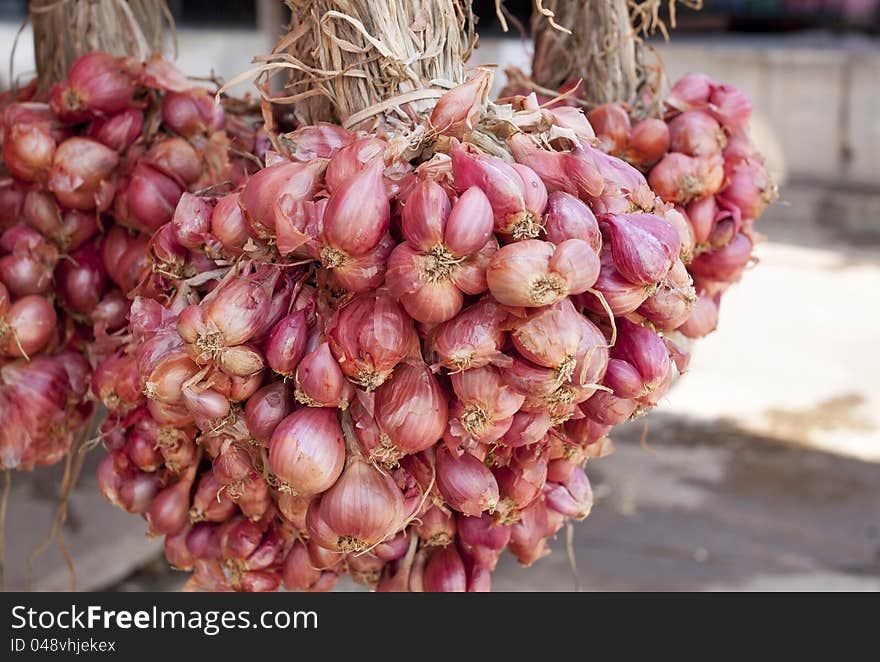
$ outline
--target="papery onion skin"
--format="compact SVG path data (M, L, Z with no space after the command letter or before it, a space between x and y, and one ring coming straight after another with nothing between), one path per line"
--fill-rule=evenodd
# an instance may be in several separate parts
M269 446L269 466L273 473L297 494L317 494L323 492L333 485L342 471L345 460L345 446L335 410L323 408L307 408L298 410L279 423L272 435Z

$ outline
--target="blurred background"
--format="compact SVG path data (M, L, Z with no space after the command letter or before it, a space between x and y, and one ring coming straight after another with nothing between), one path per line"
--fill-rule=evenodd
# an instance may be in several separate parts
M652 40L671 80L695 69L742 88L756 105L752 130L780 186L780 200L766 211L758 227L770 240L759 249L760 263L724 297L719 330L696 345L690 369L653 413L614 432L615 453L588 466L597 502L589 519L573 528L574 573L562 532L551 556L524 570L505 555L494 577L495 590L714 590L879 590L880 586L880 335L880 87L880 0L705 0L702 12L681 8L671 42ZM79 590L176 590L185 579L161 561L161 541L144 538L145 522L111 507L97 492L88 466L71 500L65 539L75 566ZM226 80L248 68L252 55L268 51L285 19L277 0L216 3L209 0L169 1L178 25L178 64L191 75L214 73ZM49 531L61 467L13 477L6 532L6 586L21 590L27 586L27 557ZM530 44L520 32L502 33L494 14L494 1L476 2L481 40L473 64L499 64L495 90L503 86L505 66L529 69ZM27 79L34 69L30 28L23 26L27 0L0 0L0 88L8 85L10 75ZM35 561L33 590L68 590L71 585L67 564L54 544ZM505 3L526 26L532 0ZM96 465L101 451L94 451L87 464Z

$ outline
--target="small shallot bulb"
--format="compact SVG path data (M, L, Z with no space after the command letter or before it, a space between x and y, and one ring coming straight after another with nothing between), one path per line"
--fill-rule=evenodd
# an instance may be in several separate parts
M327 189L331 193L342 186L363 169L367 165L384 159L388 145L383 139L372 136L366 136L355 140L349 144L340 148L331 156L324 178Z
M293 201L302 201L311 199L319 187L320 177L326 165L326 161L317 159L306 163L293 163L283 162L268 166L250 177L238 197L239 203L250 232L255 238L266 239L274 237L276 226L275 217L280 204L292 205Z
M637 123L633 128L626 154L627 160L641 169L649 168L662 158L669 148L670 138L668 125L662 120L655 118L647 118Z
M325 341L304 357L296 369L296 374L295 378L296 388L295 396L297 401L310 407L333 407L346 408L352 396L354 387L347 379L332 354L328 345Z
M747 123L752 111L752 104L748 99L739 89L732 85L717 85L713 89L709 99L709 110L724 126L730 129L742 128Z
M458 399L452 404L450 430L453 435L467 437L479 443L489 443L501 438L510 428L514 415L521 407L525 398L505 383L498 369L490 366L457 372L451 375L452 387Z
M413 529L425 546L446 546L454 540L456 532L456 518L448 511L436 505L432 506L418 517L418 523L414 525Z
M569 239L581 239L588 242L595 252L599 252L602 246L602 236L595 216L590 208L579 199L567 193L559 191L551 194L548 199L548 203L544 218L544 229L547 240L557 245Z
M510 358L501 353L506 336L502 326L507 314L503 308L488 298L462 311L459 315L440 326L435 336L433 346L440 359L440 364L455 372L493 364L501 366L510 364Z
M666 100L667 105L680 111L685 111L697 108L704 108L708 103L716 84L709 76L699 73L688 73L678 80L672 87Z
M651 170L648 181L652 190L661 197L664 201L685 204L697 198L715 193L721 188L724 178L723 161L720 155L692 157L678 152L670 152Z
M744 233L738 233L724 246L716 250L705 252L696 257L689 266L692 273L696 276L718 281L731 282L735 281L751 260L751 255L753 247L752 242Z
M390 257L386 279L389 290L402 304L409 314L418 321L431 324L447 321L458 313L463 301L462 293L477 294L485 289L484 277L478 272L482 271L479 259L470 257L486 246L492 235L492 210L486 195L477 187L468 188L451 209L445 190L430 179L417 184L407 199L402 218L402 231L408 242L396 247Z
M396 365L402 361L410 351L416 336L411 321L396 302L385 294L375 293L356 297L335 314L328 324L327 339L331 350L343 371L350 380L368 391L375 389L389 378Z
M247 231L248 227L246 223L240 206L238 193L232 193L222 197L217 203L211 216L211 233L222 245L228 251L234 255L240 254L249 236Z
M103 211L110 205L115 188L110 179L119 162L117 153L99 142L86 138L74 137L64 141L55 152L48 182L48 186L62 206L74 209L85 210L97 209Z
M575 467L564 482L547 482L544 488L544 496L547 507L567 517L571 517L577 520L583 520L589 515L593 504L593 496L590 483L584 471L579 467Z
M282 380L262 387L247 400L244 412L245 422L252 439L267 447L272 434L279 423L290 414L293 407L293 398L289 389Z
M132 102L135 90L135 81L125 59L117 58L102 52L91 52L77 59L70 68L66 82L56 84L50 94L53 111L66 121L76 122L94 115L107 115L121 111Z
M664 219L652 214L607 214L602 220L609 225L611 240L611 252L615 266L618 272L634 284L649 285L660 282L670 270L680 251L680 239L674 227Z
M308 325L305 311L298 310L283 318L272 327L265 345L265 358L270 368L279 374L289 377L293 375L305 352L308 335Z
M430 116L429 125L439 134L462 138L468 134L475 126L487 97L492 79L492 74L488 69L478 68L468 81L449 90L439 99Z
M360 552L394 535L403 523L405 507L402 493L389 475L380 471L357 454L349 455L344 471L337 481L316 502L322 518L335 540L334 549L343 552Z
M27 358L35 354L45 347L51 338L56 326L57 316L52 303L41 295L29 295L20 298L13 303L6 312L5 316L0 322L0 348L7 356Z
M56 149L56 139L53 135L52 128L53 118L47 106L40 104L22 104L14 103L7 107L2 119L5 126L2 143L4 164L10 173L22 180L33 182L37 181L44 182L51 167Z
M208 90L198 89L193 89L184 91L166 91L162 104L162 122L173 131L185 137L190 137L203 133L210 133L222 128L225 123L225 115L222 106L215 104L214 100Z
M493 211L496 231L517 240L537 237L540 230L540 215L544 209L531 209L527 208L525 185L521 177L516 170L500 158L479 153L473 145L463 145L457 141L453 141L451 151L452 167L456 189L463 192L472 187L477 186L486 194Z
M687 320L679 326L677 330L686 337L694 339L704 337L716 329L718 321L720 294L712 295L706 292L700 292L690 311Z
M685 112L675 117L669 122L670 144L671 151L684 153L690 156L709 156L720 153L726 143L726 138L723 130L719 123L708 113L699 110Z
M541 179L549 193L562 191L573 193L577 193L577 186L568 175L565 168L567 157L566 153L553 151L537 144L533 138L524 133L517 132L512 134L507 140L512 154L518 163L528 164L529 168Z
M629 114L622 104L616 103L607 103L599 105L590 111L586 115L598 138L600 147L605 151L614 154L623 152L628 144L631 130Z
M467 592L467 577L464 564L454 544L436 550L432 553L425 567L423 578L423 587L426 592Z
M644 385L645 392L651 392L658 388L666 378L670 368L670 357L661 337L649 329L622 318L618 322L618 336L616 344L612 349L612 356L625 361L634 367L641 375Z
M101 117L92 122L89 129L88 135L110 148L120 153L124 153L141 134L144 124L144 112L136 108L129 108L107 117Z
M301 494L316 494L326 491L339 477L345 461L345 446L337 416L336 410L328 408L304 408L295 412L279 423L271 437L269 452L269 468L286 490Z
M507 245L498 250L490 261L487 276L489 290L498 302L511 306L535 307L549 305L560 301L569 295L582 293L594 284L599 274L600 267L599 258L588 242L578 239L569 239L555 247L550 243L537 240L527 240Z
M755 159L734 165L727 174L728 184L719 197L723 200L739 208L744 219L758 219L765 209L776 197L776 189L760 160Z
M322 260L327 267L339 266L349 256L361 256L376 247L388 228L390 213L390 206L381 175L385 166L381 159L376 159L331 193L323 217L323 239Z
M150 507L146 514L150 535L165 535L174 534L180 531L189 523L190 491L192 487L192 478L185 477L174 484L161 490L154 498Z
M492 473L479 459L468 453L457 456L442 446L437 452L437 485L443 498L453 509L470 516L478 516L485 511L493 511L498 504L499 498L498 484Z
M403 455L419 452L432 446L442 435L447 423L447 399L437 380L425 364L403 363L397 367L392 378L377 389L375 395L375 420L381 432L381 446L371 451L371 458L387 464L393 464Z
M314 567L309 557L307 547L302 541L297 540L286 556L282 573L284 587L289 590L309 591L321 580L322 571Z

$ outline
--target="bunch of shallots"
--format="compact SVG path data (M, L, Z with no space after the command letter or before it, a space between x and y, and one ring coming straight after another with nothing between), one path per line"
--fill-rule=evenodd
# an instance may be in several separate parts
M187 587L198 590L330 590L342 574L378 590L445 591L484 590L504 548L526 566L549 552L547 542L569 518L584 519L592 508L592 494L583 464L608 452L607 431L656 405L688 358L667 334L691 321L697 296L687 267L698 247L685 214L657 198L640 170L596 147L594 128L578 109L539 107L534 96L512 97L500 106L481 101L489 73L479 70L471 81L446 93L412 134L425 137L416 157L407 151L413 143L382 131L354 132L329 124L302 127L280 139L262 168L232 193L187 193L151 240L148 273L134 290L125 343L96 369L93 390L111 413L102 429L109 452L98 471L101 491L119 507L146 517L151 534L165 536L165 553L174 567L194 571ZM505 144L509 148L490 155L476 145ZM476 137L488 125L499 133Z
M763 239L754 229L754 224L775 196L775 188L766 171L764 160L750 139L747 127L752 108L747 98L735 86L719 84L703 74L687 74L675 84L665 102L667 110L665 121L651 118L632 124L625 106L618 104L608 104L594 108L588 115L602 149L625 159L647 173L650 186L664 202L674 206L667 217L683 224L683 258L692 277L697 295L689 317L677 329L689 338L700 338L716 329L721 293L737 279L752 260L753 246Z
M33 88L2 100L0 187L0 416L6 423L0 431L0 468L25 468L54 463L66 453L77 430L83 427L92 407L85 400L91 373L86 358L96 363L123 342L129 306L128 293L146 281L151 268L160 268L148 258L155 230L168 223L183 193L217 185L242 183L253 163L232 154L259 152L257 126L216 106L208 90L194 85L157 55L145 64L93 52L77 60L65 81L56 84L42 103L31 99ZM202 271L210 263L201 251L194 271ZM163 278L181 278L184 272L167 271Z

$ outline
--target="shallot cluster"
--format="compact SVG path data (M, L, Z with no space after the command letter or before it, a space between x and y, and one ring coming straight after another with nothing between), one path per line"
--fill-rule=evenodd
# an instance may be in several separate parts
M753 226L777 192L767 172L764 160L749 136L748 125L752 109L751 103L735 86L722 84L703 74L687 74L675 83L665 101L666 114L663 120L648 118L632 124L626 108L621 104L608 104L595 108L588 115L602 149L625 159L646 173L650 186L663 202L673 206L667 213L682 229L682 258L692 278L697 297L686 320L677 327L678 332L689 338L701 338L717 327L721 295L753 261L753 249L763 238Z
M146 274L128 293L132 300L124 342L97 366L92 389L111 414L101 428L109 452L98 470L100 489L117 506L145 517L151 534L164 536L168 562L192 573L186 587L193 590L330 590L343 574L378 591L488 591L492 572L505 548L526 566L550 552L548 542L569 519L584 519L592 508L592 492L584 464L609 452L608 431L657 405L688 358L671 333L689 321L698 300L688 265L697 249L686 216L657 197L640 170L599 148L591 122L575 107L541 108L534 96L516 96L491 105L480 98L489 72L478 70L470 82L445 94L429 116L418 118L432 146L413 157L406 142L382 131L350 131L330 123L299 127L265 154L265 166L231 191L185 192L165 224L154 225ZM484 152L474 134L486 125L503 126L503 154Z
M35 98L33 84L0 100L0 138L2 145L0 176L0 416L7 423L0 434L0 469L26 469L55 462L66 454L75 436L83 433L93 405L87 398L92 367L124 342L130 303L128 294L139 287L151 287L152 269L165 278L179 278L188 267L195 272L207 268L209 258L199 251L199 265L188 264L185 250L173 264L149 260L149 254L163 255L164 244L154 232L169 222L183 193L215 186L236 187L256 165L237 154L259 154L260 124L240 111L227 113L205 88L195 85L158 55L145 64L96 52L77 59L65 80L54 85L44 99Z

